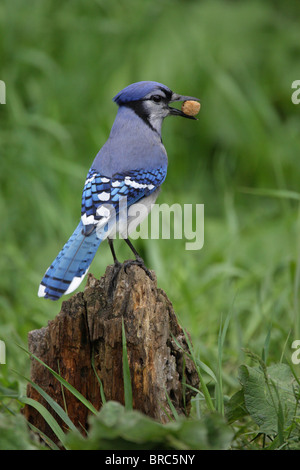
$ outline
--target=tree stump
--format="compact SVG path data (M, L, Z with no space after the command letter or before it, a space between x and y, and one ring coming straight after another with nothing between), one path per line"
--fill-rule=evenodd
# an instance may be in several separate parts
M123 265L115 278L113 266L108 266L105 275L99 280L89 273L85 290L74 295L68 300L63 302L60 313L45 327L28 333L29 351L57 372L91 402L97 410L101 408L100 386L95 371L101 380L106 400L114 400L124 404L123 370L122 365L122 320L125 328L128 360L130 370L134 408L163 423L168 422L168 415L172 415L166 393L179 415L188 415L190 408L190 401L194 392L183 384L198 387L198 376L194 364L184 352L189 353L185 335L178 323L171 303L162 289L157 288L155 275L152 270L153 281L139 266L132 265L125 271ZM58 380L41 364L32 357L31 370L31 380L45 391L68 412L69 417L79 429L88 429L88 409L70 392L62 387ZM33 407L26 405L23 411L27 420L55 441L53 433L39 413ZM27 396L40 402L54 415L56 420L62 425L57 415L34 388L28 383ZM94 371L92 366L94 360Z

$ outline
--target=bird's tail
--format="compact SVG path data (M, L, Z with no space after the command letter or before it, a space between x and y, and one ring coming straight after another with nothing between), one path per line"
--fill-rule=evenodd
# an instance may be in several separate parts
M83 225L81 221L72 235L51 265L47 270L40 284L38 292L38 296L55 300L59 299L62 295L71 293L79 286L87 272L91 263L100 244L103 239L98 238L95 230L87 236L82 233Z

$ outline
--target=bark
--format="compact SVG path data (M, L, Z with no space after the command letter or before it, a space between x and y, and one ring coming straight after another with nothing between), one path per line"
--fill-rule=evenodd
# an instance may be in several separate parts
M113 266L108 267L104 276L99 281L89 274L85 290L74 295L68 300L63 302L60 313L46 327L30 332L28 336L29 351L38 357L70 383L93 404L96 409L102 408L99 382L96 375L101 379L106 400L114 400L124 404L123 370L122 363L122 318L125 326L128 361L130 369L134 408L163 423L168 422L168 415L172 415L166 395L167 393L179 415L188 415L193 391L182 383L198 387L198 376L194 364L183 351L189 352L184 333L178 322L171 303L162 289L157 288L154 271L152 281L140 267L132 265L125 271L123 266L115 278ZM88 428L88 409L70 392L64 388L44 366L32 357L31 372L31 380L40 386L64 408L75 425L83 430ZM24 411L26 418L40 430L50 437L55 437L42 417L33 407L26 405ZM59 418L45 402L37 391L29 384L27 388L27 396L44 404L61 425Z

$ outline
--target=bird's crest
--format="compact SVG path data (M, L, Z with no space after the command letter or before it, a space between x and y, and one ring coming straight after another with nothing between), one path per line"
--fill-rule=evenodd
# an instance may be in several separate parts
M113 99L113 101L120 105L128 103L128 102L140 100L150 93L154 93L158 91L163 91L167 97L172 95L172 91L167 87L159 82L151 81L141 81L132 84L128 86L119 92Z

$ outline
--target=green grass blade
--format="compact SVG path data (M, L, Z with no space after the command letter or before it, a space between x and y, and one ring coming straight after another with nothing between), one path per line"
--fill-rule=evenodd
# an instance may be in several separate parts
M231 317L232 309L225 318L224 326L221 319L218 338L218 370L216 387L215 391L216 397L216 409L224 416L224 407L223 388L222 369L223 349L226 335Z
M177 420L179 419L179 417L178 413L173 404L171 400L165 387L164 387L166 398L169 406L176 421Z
M100 393L102 405L106 403L106 398L105 396L103 384L96 370L94 363L94 354L92 354L92 360L91 362L92 368L99 384L100 388Z
M21 346L18 346L33 358L43 365L44 365L46 369L50 371L53 376L67 389L83 404L94 414L97 414L97 411L95 407L74 387L70 384L64 379L56 372L40 359L38 357L31 353Z
M272 326L270 326L267 333L265 341L263 347L262 356L262 360L265 362L263 363L267 363L269 348L271 333Z
M183 349L182 345L178 342L177 338L171 333L172 338L177 346L182 350L184 354L194 362L204 371L212 378L214 382L217 382L217 380L216 376L209 366L208 366L197 358L189 353Z
M60 448L44 433L32 424L33 423L28 422L27 424L34 433L38 434L43 441L49 446L51 450L60 450Z
M183 328L183 330L188 346L191 356L197 370L198 375L201 387L207 406L210 411L215 411L215 408L207 387L202 375L200 368L197 363L191 343L187 334L185 330Z
M240 192L247 193L259 196L268 197L272 197L286 199L290 199L300 201L300 193L298 193L294 191L286 190L282 190L263 188L242 187L238 189Z
M38 391L38 392L45 400L66 425L70 430L76 431L77 429L76 427L62 407L48 394L38 385L36 384L32 381L16 371L13 371L30 383L33 388Z
M214 382L217 382L217 378L215 374L209 366L208 366L200 360L196 358L195 357L196 363L196 364L208 375L212 378Z
M64 409L66 413L67 414L68 414L67 405L65 395L65 391L63 386L61 383L61 389L62 397L64 405ZM57 365L58 367L58 371L59 375L61 375L60 373L59 360Z
M63 431L55 419L47 409L40 403L33 399L26 397L23 396L18 399L24 404L31 406L37 410L41 415L47 423L54 433L63 446L66 448L65 444L65 435Z

